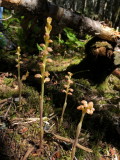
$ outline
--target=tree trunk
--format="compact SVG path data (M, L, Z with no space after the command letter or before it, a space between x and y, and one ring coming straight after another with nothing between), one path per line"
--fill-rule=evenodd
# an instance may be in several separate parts
M46 18L44 17L51 16L58 24L58 25L70 27L78 31L79 31L81 27L82 27L85 32L89 34L94 36L98 36L98 37L109 41L116 42L120 37L120 33L115 31L112 29L106 26L102 25L99 21L95 21L91 19L80 14L73 13L73 12L57 6L52 3L48 2L47 1L47 0L25 0L1 0L1 6L11 9L11 7L16 10L20 10L22 12L28 11L38 16L38 20L40 18Z

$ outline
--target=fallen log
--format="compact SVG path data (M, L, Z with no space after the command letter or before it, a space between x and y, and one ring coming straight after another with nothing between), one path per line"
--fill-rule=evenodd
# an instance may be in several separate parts
M15 10L21 10L19 11L24 13L23 14L27 11L32 14L37 15L38 19L42 17L43 19L49 16L51 16L58 24L59 25L65 27L65 26L70 27L78 31L79 31L81 27L87 33L94 36L98 36L99 38L114 42L116 42L119 38L120 40L120 34L119 32L114 30L114 29L107 26L98 21L93 20L80 14L72 12L72 11L57 6L52 3L47 1L47 0L25 0L1 0L1 6L11 9L12 8Z
M103 80L110 74L118 67L120 66L120 32L117 31L105 25L105 24L98 21L93 20L81 14L75 13L70 10L65 9L61 7L57 6L52 3L47 1L47 0L17 0L1 0L1 5L9 9L13 9L18 11L24 15L27 15L27 17L23 22L25 33L27 33L27 22L35 17L36 19L41 21L42 20L47 19L45 18L49 16L52 17L56 24L57 22L57 28L62 28L57 30L60 32L66 26L74 29L78 32L82 29L84 32L93 36L97 37L107 44L107 46L102 46L99 47L95 46L95 48L91 46L87 45L86 44L86 48L89 50L85 53L88 55L86 59L82 61L84 61L85 61L85 65L86 67L86 60L89 65L87 69L93 72L89 74L92 75L92 79L101 79ZM84 62L78 66L82 67L80 66L82 65L83 67ZM26 39L30 39L28 35L26 38ZM31 36L31 31L27 34L29 35L30 34ZM107 47L109 44L110 48L108 47ZM79 69L77 65L76 67L78 69ZM53 29L54 31L54 27L53 25ZM91 52L90 54L88 53Z

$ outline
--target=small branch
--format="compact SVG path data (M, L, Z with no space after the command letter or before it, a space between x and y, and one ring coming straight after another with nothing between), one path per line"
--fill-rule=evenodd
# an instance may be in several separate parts
M21 118L15 119L17 121L19 120L20 122L15 122L11 125L13 126L17 125L21 125L35 122L40 120L40 118L25 118L27 119ZM22 121L24 120L24 122L21 122Z
M36 148L32 147L28 149L24 156L21 160L27 160L27 159L30 154L30 153Z
M108 106L112 106L117 107L119 105L117 104L96 104L96 106L101 106L99 107Z
M10 104L4 116L4 118L6 118L10 110L11 106L11 104Z
M11 17L12 19L12 15L9 16L9 17L2 19L0 19L0 21L5 21L10 19Z
M0 104L0 109L7 104L9 103L7 102L3 102L5 103Z
M11 97L9 98L7 98L0 101L0 105L6 102L8 102L13 98Z
M54 138L59 140L64 141L68 143L72 143L71 144L75 141L73 139L69 139L58 135L52 133L53 137ZM79 148L84 150L88 152L94 152L92 150L79 144L78 142L76 146Z

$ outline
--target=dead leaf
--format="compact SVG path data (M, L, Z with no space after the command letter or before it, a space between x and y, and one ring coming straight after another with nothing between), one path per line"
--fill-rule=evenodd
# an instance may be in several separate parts
M20 129L19 132L20 134L24 133L28 131L28 128L26 127L24 127Z
M56 160L61 157L61 154L59 150L54 153L53 154L51 158L51 160Z

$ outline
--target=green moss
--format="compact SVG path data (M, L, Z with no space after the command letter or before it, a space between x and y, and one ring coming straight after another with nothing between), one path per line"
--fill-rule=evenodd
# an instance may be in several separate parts
M94 160L99 160L101 156L102 148L102 147L96 144L95 144L92 149L93 149L94 156Z
M97 42L91 47L105 47L111 49L112 47L112 45L106 41L103 42L99 41L101 42Z
M47 117L51 114L55 113L54 112L53 105L51 100L50 97L45 96L44 99L44 107L45 105L44 110L44 116Z
M76 152L76 157L81 160L84 160L85 158L86 152L80 149L77 149Z
M12 85L14 81L14 79L12 78L4 78L4 84L6 84L8 86L12 86Z
M119 86L120 84L119 78L115 77L117 76L110 75L107 79L106 77L106 80L102 83L98 85L97 86L97 90L101 93L105 93L103 94L110 95L111 94L112 96L112 92L114 95L116 93L117 94L118 93L117 89L116 91L114 87L117 86Z
M20 144L22 139L21 135L16 132L14 132L14 140L19 144Z
M6 39L2 32L0 32L0 48L4 48L6 45L7 44Z
M80 64L78 63L82 60L78 57L68 58L64 58L64 60L62 56L59 56L59 58L53 59L53 62L51 64L47 65L47 69L50 71L58 71L58 72L66 70L68 66L69 67L71 65Z
M27 111L27 112L31 109L35 109L35 112L38 112L39 108L39 93L32 87L24 85L23 88L22 92L22 96L25 97L26 101L27 99L27 103L23 106L24 113L25 112Z
M3 88L1 85L0 90L0 99L10 98L11 97L16 94L16 91L15 90L11 90L9 87Z

